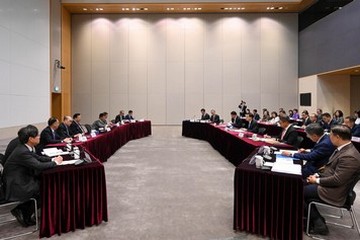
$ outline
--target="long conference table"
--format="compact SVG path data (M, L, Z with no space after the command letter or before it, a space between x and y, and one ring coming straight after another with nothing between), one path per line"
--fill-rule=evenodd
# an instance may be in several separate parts
M41 176L40 194L41 196L41 213L39 237L50 237L55 234L62 235L60 234L94 225L100 224L104 221L108 221L106 181L105 172L102 162L104 162L122 146L129 141L151 135L151 121L143 121L145 122L128 123L114 128L109 132L97 135L96 137L90 138L85 142L78 142L74 144L88 153L92 157L92 162L80 166L68 165L60 166L44 171ZM56 144L51 146L63 147L65 144Z
M272 239L295 240L303 238L303 182L301 176L278 173L258 169L253 165L248 165L248 160L261 145L269 145L263 142L255 141L248 137L239 137L237 132L228 131L222 126L216 126L206 123L183 121L182 127L182 136L194 138L207 141L226 158L236 166L234 181L234 216L233 229L263 236ZM287 148L290 146L284 145L276 147Z

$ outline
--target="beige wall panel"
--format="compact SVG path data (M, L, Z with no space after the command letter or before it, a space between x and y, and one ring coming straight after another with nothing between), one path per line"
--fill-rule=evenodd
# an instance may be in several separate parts
M255 62L260 60L261 56L261 19L259 14L246 14L246 19L244 20L245 22L243 25L242 44L242 59L243 63L250 62Z
M110 108L109 110L112 117L113 119L118 114L120 110L124 110L125 113L127 113L129 109L129 98L128 94L111 94L110 97Z
M128 67L128 62L123 62L117 61L115 62L110 62L110 70L109 68L110 74L110 94L124 94L128 93L129 89L129 82Z
M167 44L166 40L167 26L168 19L159 19L154 17L150 19L152 20L151 24L149 24L148 39L148 59L149 63L154 62L165 62L166 60L166 56Z
M148 97L148 119L151 119L152 123L157 124L166 124L166 103L167 105L166 97L166 93L162 93L164 94L149 94Z
M206 26L205 32L204 51L204 57L205 61L222 61L223 55L222 50L223 52L223 43L222 45L223 37L223 31L222 33L223 28L221 16L223 15L218 15L216 14L212 16L214 17L208 16L204 16L208 19Z
M279 101L279 96L278 94L266 93L261 93L260 98L261 96L261 108L267 108L270 112L274 111L278 112L280 104Z
M226 95L236 95L240 98L240 93L242 89L241 67L241 61L225 61L223 64L224 69L223 74L223 94Z
M147 74L148 82L148 94L151 95L157 94L162 95L166 95L166 63L164 62L149 62L147 68L148 66L148 76Z
M221 61L206 61L204 65L204 93L207 94L216 94L220 96L221 97L223 85L222 87L223 79L222 81L223 67L223 62Z
M167 21L167 34L166 38L167 44L166 54L167 52L166 58L168 62L173 62L184 61L184 48L185 50L184 41L184 25L180 18L169 18Z
M270 62L262 62L261 69L261 92L265 93L269 93L278 94L279 90L279 67L277 63L268 61Z
M92 103L92 112L93 110L92 119L94 120L98 119L98 117L99 113L103 112L107 112L111 115L109 112L109 99L108 94L95 94L97 93L93 94Z
M127 110L133 110L135 119L146 119L148 114L147 113L147 104L148 98L147 100L147 95L134 93L129 95L129 109Z
M304 110L308 110L309 113L316 113L316 109L318 108L317 97L317 76L315 75L311 76L310 76L302 78L299 79L299 93L311 93L311 106L299 106L299 112L301 112Z
M95 62L94 60L92 67L92 90L93 94L105 94L109 95L110 91L110 75L109 77L110 71L110 67L108 62Z
M242 80L240 93L242 96L242 93L247 92L260 92L261 86L261 73L260 68L261 70L261 65L260 61L244 61L242 65L241 72L241 82Z
M202 95L197 94L193 93L186 93L185 98L185 119L201 118L201 114L200 109L204 107L203 104L203 99ZM207 112L209 110L205 108Z
M76 68L73 69L72 74L72 80L73 78L72 85L72 90L73 96L74 98L76 94L82 94L86 93L91 95L92 91L92 65L90 61L83 61L85 62L81 62L77 63ZM73 106L74 108L74 103Z
M74 17L72 17L72 40L71 45L72 43L72 49L77 53L72 55L72 61L73 66L78 66L78 64L91 63L92 59L92 24L91 22L92 18L90 14L86 14L82 15L77 15ZM76 67L71 70L76 70ZM76 31L73 31L75 27Z
M172 124L179 124L179 121L184 118L185 97L184 94L184 66L183 62L172 62L167 64L167 91L166 100L167 102L166 107L167 107L166 111L166 115L167 123Z
M130 62L129 65L129 95L138 94L142 95L146 95L147 93L147 73L148 71L146 62Z
M191 18L184 21L185 35L185 62L203 62L204 60L204 24L203 20L198 19L194 18Z
M148 35L146 25L147 25L145 21L140 19L131 19L129 22L129 45L128 43L129 49L129 62L140 62L147 61L147 43Z
M128 59L129 45L129 21L131 21L127 18L120 19L115 15L110 15L109 20L111 21L109 24L109 33L110 55L110 61L113 62L125 61Z
M74 95L73 96L73 104L72 108L74 113L78 112L81 113L82 117L82 123L92 123L94 120L94 116L92 116L92 100L93 96L91 94L85 93L79 93Z
M241 61L242 51L242 36L245 23L246 24L244 20L238 17L231 16L223 19L223 60L226 61Z

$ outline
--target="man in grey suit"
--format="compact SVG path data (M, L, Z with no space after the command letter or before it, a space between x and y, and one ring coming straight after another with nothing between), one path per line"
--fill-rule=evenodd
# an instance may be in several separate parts
M336 148L336 149L325 166L321 173L310 175L307 179L308 185L304 187L304 195L305 207L313 200L326 203L337 206L344 206L350 187L354 180L354 178L360 174L360 154L351 142L351 131L349 127L342 125L336 125L331 129L330 138L331 142ZM311 215L310 220L312 228L310 232L314 234L327 235L328 233L328 229L323 218L314 205L311 209Z
M31 217L35 210L32 203L26 200L32 198L39 200L39 185L38 174L42 171L54 167L62 162L62 157L59 156L52 159L48 157L41 157L35 153L35 146L40 143L40 138L38 130L34 125L29 125L19 130L18 135L20 143L13 151L8 158L4 167L4 179L6 186L6 201L27 201L19 205L11 211L21 225L25 227L34 224Z

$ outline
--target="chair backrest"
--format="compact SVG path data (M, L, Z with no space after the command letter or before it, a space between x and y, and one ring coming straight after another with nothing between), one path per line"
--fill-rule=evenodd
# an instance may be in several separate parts
M350 186L349 192L345 203L344 206L346 208L349 210L353 204L356 198L356 191L355 193L354 188L356 185L360 180L360 174L358 174L354 179Z
M84 124L85 127L87 131L87 133L90 133L91 131L91 126L88 124Z
M296 144L295 142L294 147L299 148L300 148L301 144L304 139L302 136L298 136L297 139Z

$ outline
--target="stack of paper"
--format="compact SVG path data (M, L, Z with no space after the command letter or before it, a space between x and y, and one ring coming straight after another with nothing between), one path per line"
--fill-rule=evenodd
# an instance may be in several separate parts
M63 150L56 148L47 148L43 149L43 154L47 156L52 157L56 156L69 154L70 153L66 151L64 152Z
M271 171L276 172L286 173L291 174L301 175L301 165L293 163L293 158L288 157L280 155L276 155L276 161L273 166Z

